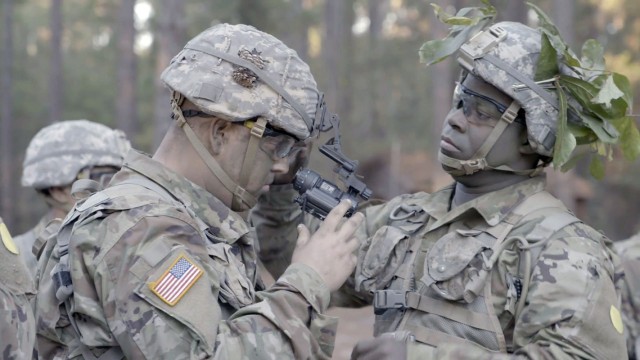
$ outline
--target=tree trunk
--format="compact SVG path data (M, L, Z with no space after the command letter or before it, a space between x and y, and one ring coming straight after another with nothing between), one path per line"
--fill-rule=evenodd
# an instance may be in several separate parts
M136 135L137 127L136 78L137 80L136 63L136 57L134 51L135 32L134 21L134 10L135 0L121 0L120 9L117 21L119 31L117 41L118 52L117 67L116 125L116 127L125 132L130 140L134 140Z
M439 63L429 67L431 78L431 87L433 90L433 99L431 103L433 108L431 120L430 140L429 144L433 144L432 148L434 151L430 154L434 163L438 163L436 150L439 146L442 127L444 121L451 108L453 88L456 76L460 69L457 65L454 70L452 65L455 61L455 55ZM431 39L441 39L445 37L448 31L447 26L438 20L434 13L430 17L433 23ZM453 4L458 9L462 8L459 0ZM440 4L444 6L449 4Z
M51 55L50 70L49 93L49 123L51 123L62 120L63 112L62 107L64 96L63 71L62 36L63 30L62 7L62 0L51 0L50 16L51 38Z
M325 94L326 101L331 110L339 115L341 119L350 120L350 106L352 95L351 91L352 87L349 75L353 56L351 47L352 33L351 29L354 17L353 0L327 0L325 4L325 36L323 47L325 66L327 73L327 88Z
M370 0L368 4L368 13L370 22L369 29L369 51L370 55L368 61L368 78L369 85L367 89L368 93L364 100L367 105L366 108L368 113L365 117L361 127L361 133L367 137L373 135L379 137L384 136L385 130L382 124L382 114L384 103L381 99L383 99L385 92L384 73L385 69L379 65L384 57L384 48L381 43L382 39L382 23L388 7L388 0Z
M13 120L12 76L13 58L13 0L3 0L2 14L3 34L1 55L2 67L0 73L0 87L3 91L0 91L0 188L0 214L7 223L10 228L15 220L14 213L13 180L14 170L12 167L13 157Z
M160 79L161 73L168 65L173 56L179 52L186 41L186 26L184 10L184 3L180 0L161 0L158 12L158 19L156 32L157 50L155 73L154 129L153 136L154 150L159 145L171 122L170 92Z
M307 21L305 21L304 13L303 0L291 0L289 2L288 11L285 17L287 23L293 31L288 31L283 34L282 41L288 46L295 50L301 58L306 62L309 60L308 53L308 31L309 25Z

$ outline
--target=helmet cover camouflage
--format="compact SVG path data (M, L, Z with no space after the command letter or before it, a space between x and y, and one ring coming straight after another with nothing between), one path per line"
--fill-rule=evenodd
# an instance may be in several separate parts
M515 100L525 110L528 136L531 147L538 153L545 156L552 156L554 146L558 115L557 104L557 94L553 91L544 90L540 87L534 89L515 77L514 72L532 82L535 77L538 59L541 51L541 31L516 22L500 22L481 32L462 46L459 54L458 61L463 68L496 87ZM561 73L569 72L568 68L559 63Z
M121 130L114 130L104 125L86 120L69 120L52 124L41 129L33 138L27 148L23 165L22 186L43 189L56 186L65 186L71 184L83 168L97 166L108 166L121 167L126 152L132 147Z
M219 24L210 28L193 38L162 73L161 78L170 89L181 94L204 112L229 121L242 121L260 116L265 118L272 126L280 128L300 139L308 138L312 130L299 113L273 88L267 84L268 80L277 83L295 100L310 119L314 119L319 96L316 82L307 64L291 49L275 37L246 25ZM271 79L262 79L250 70L218 57L214 53L222 53L231 58L249 62Z

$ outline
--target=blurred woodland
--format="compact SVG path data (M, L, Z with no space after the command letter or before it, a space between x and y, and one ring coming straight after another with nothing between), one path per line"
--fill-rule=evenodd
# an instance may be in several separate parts
M458 73L457 65L451 59L429 68L419 63L418 50L424 41L446 35L446 27L436 20L429 0L44 0L2 0L0 35L0 213L15 235L33 226L45 210L34 190L20 187L20 178L25 149L32 136L43 126L59 120L88 119L124 130L137 148L152 154L170 120L168 93L159 80L159 74L187 40L211 25L223 22L249 24L276 36L295 49L310 65L331 109L341 115L343 152L362 163L359 170L378 198L385 198L408 191L431 191L451 181L435 160L441 124L450 107L452 87ZM595 38L605 46L607 66L629 77L635 93L635 104L640 100L640 2L636 0L542 0L534 2L552 17L567 42L578 52L584 40ZM567 174L550 174L550 187L583 219L614 239L624 238L639 230L640 196L640 165L618 157L607 165L607 177L599 183L590 177L584 163ZM524 2L519 0L493 0L500 20L535 21ZM331 160L314 152L311 166L331 177ZM435 0L443 8L479 5L479 1Z

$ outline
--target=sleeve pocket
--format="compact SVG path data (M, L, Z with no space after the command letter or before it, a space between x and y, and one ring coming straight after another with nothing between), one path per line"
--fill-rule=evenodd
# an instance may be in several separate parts
M162 341L175 342L177 338L189 338L184 328L188 328L192 334L196 336L208 353L213 349L221 316L220 308L217 303L217 286L212 286L211 274L207 271L208 267L202 265L191 256L183 249L176 248L162 261L149 271L145 281L135 288L134 292L153 308L150 313L138 308L134 309L132 316L138 316L142 319L146 316L152 317L139 329L134 329L134 333L143 338L143 344L157 343ZM162 313L168 316L158 316Z

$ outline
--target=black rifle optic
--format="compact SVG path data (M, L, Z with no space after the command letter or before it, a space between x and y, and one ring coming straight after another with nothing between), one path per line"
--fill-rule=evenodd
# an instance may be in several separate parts
M359 198L366 200L370 198L372 193L365 183L358 179L355 173L358 165L357 161L349 159L342 153L340 145L339 120L336 114L332 114L329 119L330 124L322 130L327 131L333 127L335 136L319 148L320 152L337 164L333 170L344 184L347 190L343 191L336 185L322 178L320 174L308 168L304 168L297 171L293 185L299 194L295 200L303 210L320 219L324 220L328 213L344 199L351 199L352 207L346 212L345 217L351 217L358 206Z

